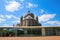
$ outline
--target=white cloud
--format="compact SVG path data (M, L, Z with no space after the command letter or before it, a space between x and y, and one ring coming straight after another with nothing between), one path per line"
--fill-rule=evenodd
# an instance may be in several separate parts
M4 18L4 15L0 14L0 18Z
M14 24L16 23L19 23L20 22L20 18L13 15L6 15L4 16L8 19L9 19L13 18L14 19L10 22Z
M9 1L9 2L6 6L5 4L5 9L8 11L13 12L17 10L22 9L22 7L20 3L16 1Z
M8 24L4 24L5 27L10 25L8 25Z
M12 15L5 15L5 16L7 19L11 19L12 17Z
M0 23L0 27L12 27L11 23L10 26L7 22L6 24L7 20L6 22L3 23L3 22Z
M15 24L20 23L20 18L13 15L5 15L6 19L14 19L10 21L12 23L10 24Z
M0 14L0 23L4 22L5 21L7 20L4 18L4 15Z
M8 19L14 18L15 19L19 19L19 18L13 15L6 15L4 16Z
M15 20L13 21L11 22L13 23L20 23L20 20Z
M48 24L52 26L60 26L60 21L56 21L58 20L54 21L48 21L44 24Z
M33 4L29 2L26 7L29 8L33 7L37 7L38 5L37 4Z
M42 9L41 8L40 13L44 13L46 11Z
M46 23L51 24L55 24L59 21L49 21Z
M20 23L20 18L17 19L10 22L14 23L12 24L19 23Z
M25 0L20 0L22 2Z
M0 18L0 23L5 22L3 21L7 21L3 18Z
M49 20L55 17L56 14L44 14L38 17L39 18L39 22L43 21L44 22Z

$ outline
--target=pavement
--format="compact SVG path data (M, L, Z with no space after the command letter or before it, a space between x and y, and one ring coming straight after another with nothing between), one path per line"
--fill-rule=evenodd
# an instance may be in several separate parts
M60 36L46 36L40 37L42 36L38 37L0 37L0 40L60 40Z

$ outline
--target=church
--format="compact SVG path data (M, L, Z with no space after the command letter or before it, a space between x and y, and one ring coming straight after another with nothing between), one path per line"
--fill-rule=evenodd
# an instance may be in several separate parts
M21 15L20 22L20 23L16 25L19 26L41 26L41 25L38 21L38 16L35 18L34 14L29 11L28 11L24 17L22 16Z
M19 37L20 37L23 36L21 37L27 36L31 37L32 36L60 36L60 26L55 26L49 27L51 26L47 27L49 26L43 27L41 23L39 23L38 18L38 16L36 16L32 13L29 11L27 11L27 13L25 15L20 17L20 23L17 23L15 27L14 25L11 27L6 27L8 26L4 27L0 27L0 37L16 37L14 36Z

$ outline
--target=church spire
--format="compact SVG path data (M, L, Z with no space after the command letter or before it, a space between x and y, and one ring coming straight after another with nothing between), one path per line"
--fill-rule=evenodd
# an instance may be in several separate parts
M30 14L30 10L28 10L29 15Z
M30 12L30 10L27 11Z

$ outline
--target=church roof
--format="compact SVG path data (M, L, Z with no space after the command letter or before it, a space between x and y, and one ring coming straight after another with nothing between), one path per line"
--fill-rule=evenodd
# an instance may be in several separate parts
M34 14L29 11L28 11L26 15L25 14L24 18L28 16L30 16L34 18Z

